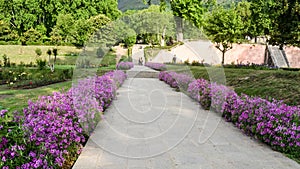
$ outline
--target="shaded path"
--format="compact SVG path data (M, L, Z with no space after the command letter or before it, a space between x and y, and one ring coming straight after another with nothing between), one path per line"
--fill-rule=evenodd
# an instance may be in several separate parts
M206 111L200 108L199 104L180 92L176 92L167 85L155 78L129 78L118 91L118 95L112 106L105 112L105 119L99 123L95 131L91 136L81 155L73 168L78 169L236 169L260 169L264 168L268 169L272 168L285 169L300 168L297 163L272 150L268 147L246 136L231 124L224 122L217 113ZM138 71L151 71L146 67L136 66L131 72Z

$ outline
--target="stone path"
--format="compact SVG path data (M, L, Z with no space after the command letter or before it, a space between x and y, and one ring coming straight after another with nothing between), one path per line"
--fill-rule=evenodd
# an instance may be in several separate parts
M118 91L117 98L109 109L105 113L105 119L100 122L88 141L76 163L73 168L76 169L265 169L293 169L300 168L300 165L277 152L273 151L267 146L246 136L231 124L226 122L216 113L204 110L200 108L199 104L180 92L176 92L163 82L153 78L136 78L132 75ZM137 66L130 72L149 71L149 69L141 66Z

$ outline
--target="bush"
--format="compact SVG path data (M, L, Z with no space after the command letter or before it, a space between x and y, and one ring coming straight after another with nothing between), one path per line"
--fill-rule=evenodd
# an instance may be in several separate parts
M42 54L42 50L40 48L36 48L35 51L36 54L39 58Z
M36 62L38 66L38 69L41 70L45 69L47 62L45 59L36 59Z
M165 71L167 69L165 64L160 63L146 62L145 66L146 66L155 70L161 71Z
M10 67L11 65L9 57L5 54L1 57L3 57L3 66L6 67Z
M117 69L120 70L128 70L134 67L134 64L131 62L120 62L119 64L118 62Z
M87 139L86 138L94 129L100 118L100 113L110 105L116 94L117 88L123 83L126 78L126 74L122 71L110 72L100 77L93 77L81 80L66 93L61 93L57 92L50 96L42 96L35 102L29 101L28 106L23 112L24 116L13 115L14 120L8 123L7 110L0 110L0 118L1 132L5 132L5 136L1 133L0 142L1 160L2 158L1 167L6 168L60 168L65 164L66 160L73 160L80 152Z
M205 110L210 108L218 113L221 113L224 118L234 124L245 133L258 139L269 145L276 150L291 155L296 158L300 158L300 121L299 123L300 115L300 106L288 106L281 101L273 100L269 101L258 97L250 97L246 95L238 96L234 91L223 85L219 85L215 83L210 83L203 79L199 79L190 83L187 90L190 96L199 102ZM160 72L159 78L172 86L178 86L178 82L175 79L177 73L171 72ZM187 79L186 83L188 83Z

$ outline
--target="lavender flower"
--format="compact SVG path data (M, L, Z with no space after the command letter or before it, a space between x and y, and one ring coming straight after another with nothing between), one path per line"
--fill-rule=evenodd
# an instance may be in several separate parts
M165 64L159 63L150 62L146 62L145 66L146 66L155 70L161 71L165 71L167 69Z

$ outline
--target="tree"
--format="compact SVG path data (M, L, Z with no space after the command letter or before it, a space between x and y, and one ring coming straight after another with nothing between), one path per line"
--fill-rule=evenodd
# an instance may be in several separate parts
M243 0L244 1L239 2L236 7L237 16L238 14L241 18L243 23L244 28L243 29L242 37L240 38L245 38L247 36L251 36L253 33L248 32L250 31L251 23L252 25L251 20L252 14L250 9L251 7L251 3L247 1Z
M32 28L37 30L48 38L56 25L60 15L71 15L74 20L87 19L97 15L102 14L106 16L111 19L115 19L119 17L121 13L118 9L118 4L117 0L71 0L73 1L65 0L4 0L0 0L0 20L2 20L9 24L10 29L16 31L19 37L20 37L27 31Z
M9 35L11 32L9 25L9 24L2 20L0 20L0 40L4 40L4 41L8 39Z
M251 24L248 30L248 34L253 38L254 37L255 38L255 42L257 42L257 37L263 35L268 35L270 31L272 26L272 22L270 16L270 8L268 8L274 4L273 0L250 0L251 5L250 8L251 14L250 21L251 19Z
M269 43L276 45L280 45L281 49L284 45L289 45L300 46L300 1L298 0L278 0L274 1L273 5L269 7L270 9L270 17L272 21L273 26L270 32L270 36L271 36Z
M202 27L204 19L203 17L205 13L210 7L216 3L216 1L214 0L169 0L171 1L165 0L160 0L161 8L161 9L165 9L167 7L167 3L169 2L172 10L175 17L174 19L176 23L177 41L183 41L183 23L182 19L192 22L195 26L199 28ZM151 5L151 0L148 0L147 3ZM144 0L145 3L146 0Z
M232 49L232 44L238 40L241 36L242 35L244 26L241 17L237 14L236 10L232 7L229 9L225 9L221 6L217 6L207 18L206 24L204 27L204 29L206 33L212 41L216 43L216 48L222 52L222 65L224 64L225 54L228 50Z
M55 64L57 57L58 53L58 49L56 48L53 49L54 61Z
M157 5L152 5L147 9L146 9L138 11L132 11L125 13L123 18L122 18L128 25L134 29L140 39L142 39L144 43L151 43L152 45L157 44L164 45L164 40L165 40L167 36L173 36L174 32L174 28L173 17L171 12L164 11L160 11L160 7Z
M21 38L21 39L23 45L30 43L37 42L41 42L42 38L42 34L40 32L33 28L30 29L24 33L22 37Z
M51 49L48 49L47 52L49 58L48 63L49 67L51 67L51 57L52 53Z

